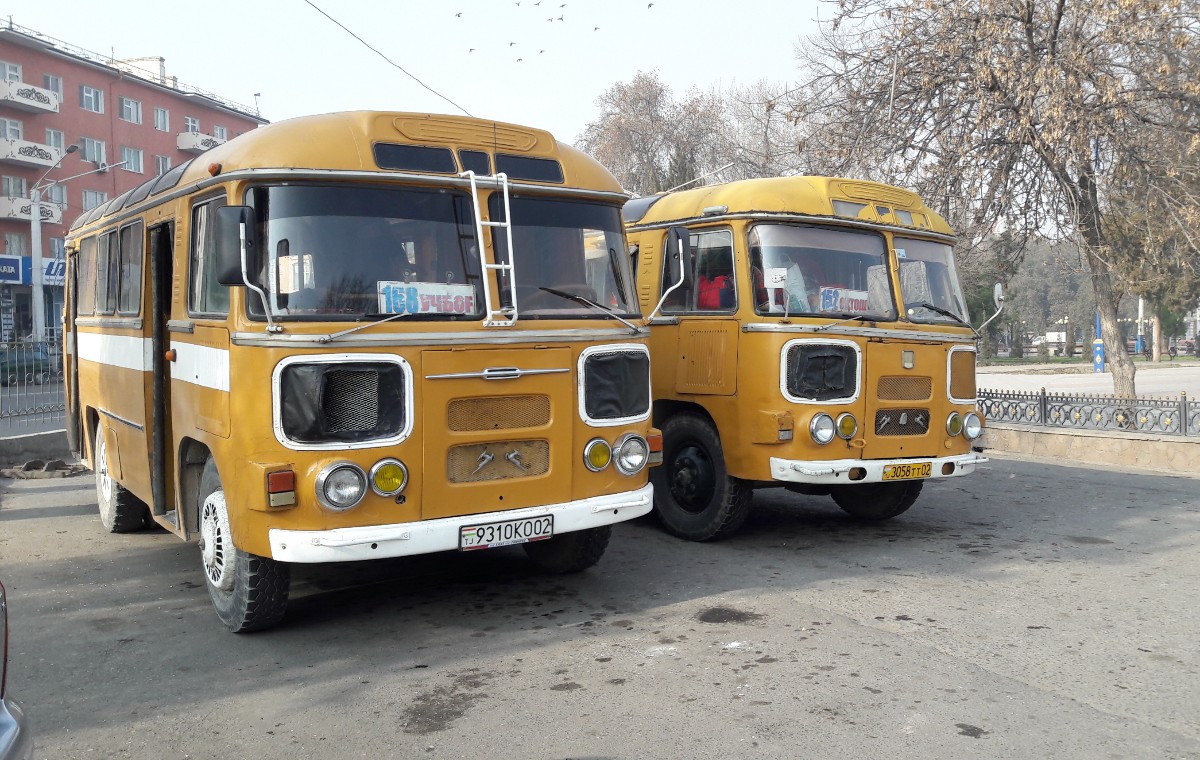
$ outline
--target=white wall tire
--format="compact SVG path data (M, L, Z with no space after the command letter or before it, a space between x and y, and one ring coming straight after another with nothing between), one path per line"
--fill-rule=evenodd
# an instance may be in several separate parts
M113 479L109 467L107 447L103 429L98 426L95 437L95 464L96 494L101 521L107 532L118 533L136 531L146 526L150 520L148 509L144 503Z

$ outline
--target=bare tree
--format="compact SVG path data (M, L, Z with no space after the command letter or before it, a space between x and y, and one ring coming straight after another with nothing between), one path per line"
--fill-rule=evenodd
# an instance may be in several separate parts
M760 177L792 175L806 171L808 163L800 148L802 141L802 129L792 117L789 100L792 93L786 86L761 80L752 85L744 87L731 87L720 95L725 114L723 141L720 152L723 165L730 163L731 167L720 175L722 181Z
M1101 222L1119 182L1116 167L1134 167L1188 232L1178 237L1195 257L1197 206L1177 185L1161 162L1161 145L1182 143L1192 164L1200 147L1200 20L1197 0L839 0L837 15L800 54L814 73L801 94L791 102L796 115L811 126L806 148L832 173L848 173L915 187L945 213L969 243L1003 230L1015 235L1047 234L1076 239L1085 257L1118 395L1133 395L1135 370L1118 335L1117 308L1122 283L1114 271L1117 257Z

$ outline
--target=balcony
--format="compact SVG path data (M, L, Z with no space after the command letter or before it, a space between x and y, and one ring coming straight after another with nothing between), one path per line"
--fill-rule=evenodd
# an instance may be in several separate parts
M4 81L0 83L0 105L6 106L20 110L35 113L58 113L60 109L60 97L56 92L20 82Z
M201 133L191 132L184 132L177 135L177 148L181 151L199 154L219 145L223 144L225 140Z
M27 167L34 167L49 168L55 166L62 158L63 152L51 146L24 140L0 140L0 162L15 164Z
M32 221L32 200L24 197L0 196L0 219L27 221ZM42 223L47 224L62 224L62 209L58 204L44 201L40 202L39 207Z

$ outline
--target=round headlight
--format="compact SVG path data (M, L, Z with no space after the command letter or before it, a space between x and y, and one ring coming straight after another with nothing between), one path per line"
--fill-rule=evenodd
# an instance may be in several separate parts
M837 418L836 425L837 435L843 439L848 440L852 439L858 430L858 424L856 419L852 414L844 413Z
M615 464L618 470L625 475L635 475L645 467L649 457L649 446L646 440L637 434L629 434L618 441L615 447L614 454Z
M375 463L370 472L370 481L373 492L381 496L390 497L399 494L407 484L408 474L407 469L403 463L395 459L385 459Z
M971 440L975 440L981 435L983 427L983 422L979 415L975 412L971 412L966 415L963 426L966 437Z
M612 459L612 451L608 443L601 439L593 439L585 446L584 453L584 461L589 470L596 472L600 472L608 466Z
M362 469L355 464L343 462L332 465L324 469L318 476L316 483L316 494L319 502L327 508L337 511L347 510L357 505L365 495L367 479Z
M962 416L956 411L950 414L947 420L946 428L947 433L951 436L957 436L963 431L963 423Z
M835 424L833 419L828 413L818 413L810 423L810 434L814 442L823 445L829 443L833 438L835 434Z

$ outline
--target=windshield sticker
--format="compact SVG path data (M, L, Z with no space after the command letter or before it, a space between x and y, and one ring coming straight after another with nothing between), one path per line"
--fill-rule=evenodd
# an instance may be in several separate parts
M475 294L473 285L416 282L377 281L379 312L387 314L471 314L475 312Z
M821 311L828 311L852 313L863 313L871 311L869 291L827 287L820 290Z
M902 248L896 248L895 250L898 259L906 259L906 250Z

